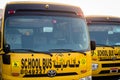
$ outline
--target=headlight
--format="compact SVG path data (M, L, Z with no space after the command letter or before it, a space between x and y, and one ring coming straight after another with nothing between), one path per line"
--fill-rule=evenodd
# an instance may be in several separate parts
M93 63L92 66L92 70L96 70L98 68L98 64Z
M90 76L86 76L88 77L81 78L80 80L92 80L92 77Z

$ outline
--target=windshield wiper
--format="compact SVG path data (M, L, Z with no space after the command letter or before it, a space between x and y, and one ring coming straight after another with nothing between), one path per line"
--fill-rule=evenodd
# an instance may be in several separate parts
M100 44L96 44L96 46L99 46L110 47L114 48L114 46L112 45Z
M86 55L87 54L82 51L75 50L69 49L51 49L48 51L53 52L80 52L78 53L82 54Z
M14 52L25 52L38 53L46 54L52 56L53 56L50 52L44 51L36 51L29 49L12 49L9 51Z
M111 45L114 46L120 46L120 45Z

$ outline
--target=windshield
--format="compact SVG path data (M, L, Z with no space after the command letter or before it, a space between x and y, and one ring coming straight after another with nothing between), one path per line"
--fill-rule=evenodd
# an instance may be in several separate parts
M120 25L118 24L93 24L89 25L89 28L91 40L97 41L96 42L99 46L100 44L103 45L111 45L109 46L116 45L120 45Z
M30 49L36 51L48 51L52 49L63 49L80 50L84 50L89 49L89 42L88 35L85 22L84 19L80 18L72 17L52 16L14 16L6 19L4 32L5 34L5 42L10 45L11 49Z

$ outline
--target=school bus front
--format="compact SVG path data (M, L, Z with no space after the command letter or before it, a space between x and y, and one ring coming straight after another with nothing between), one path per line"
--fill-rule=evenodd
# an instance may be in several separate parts
M2 80L91 80L91 58L90 45L88 33L85 20L82 12L80 8L78 7L67 5L51 3L35 3L22 2L18 3L10 3L6 5L5 11L2 28L2 41L1 46L2 44L1 50L2 50L1 54L2 58Z
M91 40L95 40L96 42L96 50L92 51L92 55L93 69L92 73L93 77L110 76L116 76L120 75L120 49L119 47L120 43L119 39L120 27L120 18L118 17L102 16L89 16L85 19L87 19L89 28L90 36Z

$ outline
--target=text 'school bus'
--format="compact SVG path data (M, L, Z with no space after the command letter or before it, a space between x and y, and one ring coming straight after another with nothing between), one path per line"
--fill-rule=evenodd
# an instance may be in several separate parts
M93 77L103 76L107 76L120 75L120 19L119 17L105 16L90 16L86 17L88 24L90 35L91 40L95 40L96 42L96 50L92 51L92 58L93 62L92 66L93 72Z
M55 3L39 2L11 2L6 5L4 12L4 15L2 27L2 33L1 38L2 36L1 49L1 60L0 65L1 63L2 79L5 80L91 80L91 71L92 73L91 67L92 63L91 62L91 49L95 49L95 42L93 41L90 42L88 32L87 25L83 13L79 7L74 6Z

